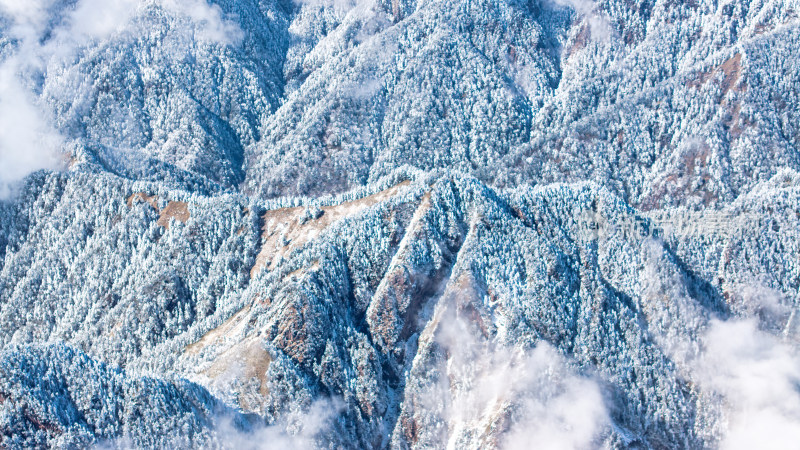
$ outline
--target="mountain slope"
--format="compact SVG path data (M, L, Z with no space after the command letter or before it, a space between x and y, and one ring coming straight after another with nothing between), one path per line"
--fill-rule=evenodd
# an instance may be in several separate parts
M557 448L702 448L764 442L758 426L766 422L789 441L800 429L798 335L800 204L797 103L798 6L794 1L743 2L442 0L381 2L160 0L107 2L82 0L33 3L24 9L0 3L0 116L30 119L29 129L0 131L0 446L222 447L377 448L526 448L532 441Z
M560 185L495 192L473 179L449 175L406 182L385 179L382 192L321 201L321 207L261 207L230 196L209 198L146 190L146 186L100 175L49 176L60 197L52 201L46 222L30 226L21 246L7 247L2 277L4 281L3 316L4 343L23 344L64 339L102 360L166 375L172 373L198 380L239 408L277 418L294 406L309 407L308 398L333 396L344 400L342 419L348 424L346 441L358 446L377 445L390 434L395 445L440 445L437 424L455 424L447 409L437 413L416 407L452 368L448 339L463 326L476 338L471 351L485 353L485 346L528 356L536 349L553 346L555 354L568 355L566 370L601 381L609 395L609 416L617 431L605 437L617 444L698 446L714 442L695 421L704 404L690 388L669 343L696 340L710 317L727 318L733 313L728 291L711 276L715 267L748 264L757 272L790 264L775 286L788 294L796 290L798 268L777 248L759 251L764 260L753 265L745 255L758 244L729 237L719 243L726 252L709 252L697 264L680 258L674 249L647 236L652 223L605 190L591 185ZM70 244L47 236L82 236L86 213L74 209L74 196L112 202L104 208L84 203L97 219L87 240ZM798 230L796 205L793 213L765 216L782 229ZM181 198L187 202L188 218L161 219ZM515 404L511 399L489 423L512 420ZM501 439L501 435L445 435L447 440ZM774 233L772 242L796 246L796 234ZM790 204L797 205L797 182L781 188ZM102 195L74 189L92 181L106 188ZM54 191L44 191L30 208L42 207ZM683 237L681 246L691 246L704 237ZM463 429L482 430L481 419Z

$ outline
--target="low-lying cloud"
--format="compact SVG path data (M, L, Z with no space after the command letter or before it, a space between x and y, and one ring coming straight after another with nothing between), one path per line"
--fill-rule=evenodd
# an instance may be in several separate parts
M670 276L656 264L656 257L646 262L643 278L654 291L648 298L657 298L662 295L669 299L669 307L662 318L651 313L649 320L657 341L688 379L692 381L700 399L699 406L708 443L726 450L760 448L767 449L795 449L800 439L800 356L792 343L790 325L792 312L780 293L764 286L756 280L728 287L734 316L726 320L706 316L687 292L682 279ZM650 251L655 254L657 245L653 245Z
M258 450L270 448L283 449L311 450L319 447L318 438L330 429L332 421L342 410L343 406L341 400L324 398L315 401L308 409L290 412L273 425L257 426L253 429L245 431L235 426L229 417L218 418L218 425L214 431L216 438L223 447L240 450Z
M449 405L444 414L449 427L447 448L459 448L459 443L472 441L466 437L481 436L505 449L577 449L588 448L596 444L608 427L610 420L599 385L592 379L578 374L571 368L566 359L547 343L541 341L533 350L504 345L482 336L481 332L465 319L452 315L441 320L436 340L449 356L445 370L448 382L434 389L427 401ZM497 436L486 436L487 430L501 430Z
M607 15L603 13L599 5L592 0L549 0L556 6L572 8L578 16L585 18L588 24L592 39L603 42L608 40L613 36L614 32Z
M760 330L755 319L727 321L713 320L703 338L704 349L694 366L695 378L701 388L720 397L720 448L725 449L795 449L800 438L800 362L796 350L773 335Z
M63 141L61 137L44 117L42 111L38 108L32 95L27 92L17 78L14 61L0 65L0 129L0 200L8 198L22 179L32 172L42 169L58 169L61 165L59 150Z
M9 25L1 32L14 42L5 48L5 57L0 63L0 133L0 199L8 198L21 180L36 170L61 168L63 146L67 140L56 128L46 105L42 105L37 92L37 78L60 73L73 62L78 54L94 43L101 42L119 33L135 31L137 14L149 7L158 7L188 24L186 31L191 39L223 45L237 44L242 39L242 32L236 24L224 18L222 9L203 0L79 0L75 3L58 0L0 0L0 17ZM79 103L81 99L70 99L69 103Z
M237 45L243 37L243 30L234 22L225 18L222 9L217 5L210 4L205 0L160 0L156 2L175 15L188 18L195 27L197 32L193 37L202 41L226 45Z

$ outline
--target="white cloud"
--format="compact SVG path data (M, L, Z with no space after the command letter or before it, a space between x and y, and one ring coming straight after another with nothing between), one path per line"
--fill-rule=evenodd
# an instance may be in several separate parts
M540 344L521 366L524 372L510 375L520 376L520 380L527 385L527 389L521 392L520 408L520 418L513 426L504 440L504 447L508 449L529 449L533 443L538 449L581 449L591 447L606 427L609 421L599 386L592 380L570 373L562 357L546 344Z
M342 410L343 406L341 401L337 399L318 399L307 410L291 412L282 418L275 425L257 427L253 430L245 431L234 427L229 417L218 418L218 425L214 431L220 443L225 448L242 450L277 449L286 449L309 450L317 448L316 439L331 426L331 422Z
M226 19L220 7L202 0L80 0L70 14L64 26L56 30L61 39L60 46L70 43L74 46L84 46L91 40L103 40L118 32L131 29L133 20L140 11L148 7L154 6L162 8L175 17L186 20L191 28L186 30L190 38L225 45L235 45L242 39L242 31L235 22Z
M369 78L361 82L353 82L350 87L346 92L349 97L358 100L363 100L371 98L379 92L383 85L380 79L373 78Z
M196 26L198 33L193 37L208 42L212 42L224 45L236 45L242 38L242 31L235 22L223 18L223 12L219 6L210 4L205 0L159 0L160 5L174 14L188 18Z
M10 35L16 38L24 39L35 38L42 32L46 25L48 17L48 11L56 0L0 0L0 13L12 20L12 27L9 31Z
M140 5L140 0L81 0L69 16L69 25L62 30L66 35L71 36L82 44L87 39L103 39L128 27Z
M708 318L686 292L682 281L670 277L657 267L652 254L642 273L643 281L647 279L648 305L661 298L670 299L648 317L654 337L684 375L691 381L700 397L699 416L708 439L723 449L794 449L800 439L800 358L795 348L776 334L786 331L786 323L790 314L779 293L755 282L730 286L738 317L727 320Z
M724 321L712 320L704 339L704 350L695 364L695 376L701 388L721 396L724 401L720 406L723 420L720 447L724 449L795 449L800 438L800 360L795 350L776 337L758 329L755 319Z
M42 111L37 107L33 98L20 83L16 72L17 64L12 60L4 63L0 68L0 131L0 199L8 198L12 194L15 187L25 176L39 169L58 169L61 164L59 149L63 140L44 117Z
M0 0L0 12L12 25L4 32L17 41L14 52L0 64L0 121L3 125L0 131L0 198L8 197L16 184L33 171L41 169L59 169L60 149L65 140L47 119L48 114L38 103L38 98L23 80L29 80L32 73L58 73L74 60L75 55L92 43L107 39L117 33L130 31L137 13L149 6L161 7L187 24L185 31L190 39L227 45L239 43L242 33L236 24L226 19L218 6L210 4L205 0L80 0L73 5L55 0ZM80 102L79 98L70 98L69 103Z
M550 0L552 4L563 7L568 7L574 9L579 16L586 18L591 34L593 40L604 42L611 38L614 34L614 29L612 28L607 16L595 1L591 0Z
M509 347L482 337L481 332L464 319L445 315L439 322L436 339L449 357L445 369L447 382L435 387L420 397L433 405L447 405L444 412L448 430L448 448L459 448L466 442L476 443L475 437L480 436L500 444L502 448L513 449L537 448L546 449L578 449L591 447L608 428L610 422L600 388L594 380L578 375L570 367L565 358L544 341L531 350ZM493 430L503 430L503 423L509 424L507 430L496 436L485 436Z

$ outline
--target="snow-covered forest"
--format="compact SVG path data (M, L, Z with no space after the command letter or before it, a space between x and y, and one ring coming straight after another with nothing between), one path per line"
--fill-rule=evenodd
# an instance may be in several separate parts
M0 448L718 448L793 448L800 437L800 103L800 1L781 0L0 0Z

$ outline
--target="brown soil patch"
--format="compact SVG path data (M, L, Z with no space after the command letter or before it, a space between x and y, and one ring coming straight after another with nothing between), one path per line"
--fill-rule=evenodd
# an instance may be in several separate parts
M421 226L424 216L431 208L431 193L427 192L422 198L406 229L406 233L371 301L367 311L367 321L375 341L385 349L393 347L398 339L406 338L416 331L416 319L424 304L434 292L437 286L442 282L443 274L441 269L435 274L425 267L417 267L406 262L412 260L409 255L414 251L412 242L425 242L425 227Z
M493 332L493 326L489 317L484 317L484 313L481 309L482 297L478 284L473 275L470 271L463 271L451 286L451 289L455 292L446 292L445 295L451 295L455 299L456 305L456 311L459 316L467 320L469 324L474 324L481 333L484 338L488 338Z
M164 209L160 212L160 216L157 222L158 225L168 229L169 227L170 219L174 219L185 224L190 219L190 214L187 202L170 201Z
M291 272L284 277L283 280L299 279L303 277L307 272L312 271L318 270L320 266L319 261L315 261L311 266L307 268L302 266L301 268Z
M187 346L184 351L189 354L195 355L199 354L202 350L211 345L219 343L224 339L245 326L249 317L250 306L246 306L240 310L218 327L208 332L204 335L196 342Z
M313 349L315 345L319 343L309 339L309 326L308 319L312 312L311 308L308 302L297 303L286 306L282 311L281 318L277 326L277 333L273 341L274 344L298 363L303 364L308 358L313 356Z
M724 77L722 83L723 95L727 93L731 88L737 87L737 91L741 92L746 89L746 85L742 84L737 86L741 77L742 70L741 65L741 54L738 53L723 63L718 69L724 73Z
M591 36L590 28L588 24L584 24L581 29L581 30L576 36L572 44L567 51L567 59L577 52L586 47L590 40Z
M696 167L707 167L711 154L711 148L704 144L701 148L683 155L684 174L690 176L694 173Z
M160 226L168 229L170 220L173 218L185 224L189 220L190 216L188 205L186 202L174 201L170 201L164 209L160 211L160 215L157 224ZM126 200L127 207L131 208L135 205L144 202L148 203L154 210L159 211L158 204L159 197L156 195L149 195L144 192L138 192L129 196Z
M126 203L128 208L132 208L136 204L143 202L148 202L157 212L158 208L158 196L154 195L150 196L143 192L138 192L131 195L127 198Z
M742 114L741 109L742 109L741 102L734 102L733 104L729 105L730 115L723 123L723 124L730 134L732 139L738 139L744 133L746 129L757 125L757 122L750 117Z
M263 217L262 238L262 246L251 272L253 278L265 268L274 269L280 260L291 251L298 248L319 236L324 230L337 221L357 214L372 206L385 201L397 195L402 188L410 184L410 181L405 181L388 189L358 200L321 208L322 215L315 218L302 219L306 212L304 207L282 208L266 212Z
M737 53L710 72L699 72L694 80L689 81L685 84L690 87L698 87L706 83L709 79L713 79L720 71L723 75L721 83L722 95L723 99L732 88L736 92L742 92L746 91L747 87L746 83L740 81L742 73L741 60L741 54Z
M266 373L272 360L271 355L264 347L262 338L256 335L245 338L221 353L215 351L216 355L210 367L202 372L214 381L220 377L236 379L244 382L254 379L258 380L258 391L260 395L265 396L269 394ZM206 333L201 339L185 348L185 354L196 355L210 346L225 344L227 340L243 334L251 319L251 307L247 305L218 327Z
M271 356L264 348L260 337L254 336L235 345L218 357L209 369L205 371L206 375L213 379L226 375L232 375L243 380L258 379L260 383L259 392L263 397L269 394L266 373L272 360Z

